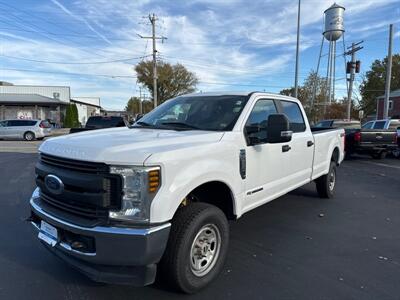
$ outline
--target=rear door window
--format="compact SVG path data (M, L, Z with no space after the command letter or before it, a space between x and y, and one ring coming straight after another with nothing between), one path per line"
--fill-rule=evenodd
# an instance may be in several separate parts
M385 127L386 121L376 121L373 127L373 129L384 129Z
M283 112L287 117L289 119L290 125L290 130L294 132L294 133L298 132L302 132L305 131L306 127L305 122L303 118L303 116L299 106L296 102L286 101L281 100L280 102L282 106Z

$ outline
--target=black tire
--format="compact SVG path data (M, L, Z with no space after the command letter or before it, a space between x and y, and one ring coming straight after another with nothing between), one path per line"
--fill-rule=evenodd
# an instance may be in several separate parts
M334 195L336 184L336 177L337 179L336 172L337 168L336 166L336 162L332 161L331 161L328 174L322 176L315 180L317 192L318 192L319 197L324 198L332 198Z
M381 152L376 152L371 154L371 156L375 159L384 159L386 157L387 153L386 151L379 151Z
M228 248L229 238L229 227L227 219L224 213L218 208L208 203L193 203L179 209L173 219L169 239L166 250L159 265L160 276L163 282L168 283L168 287L190 294L195 293L206 286L217 277L222 270L225 261ZM212 226L212 230L219 233L219 242L208 245L209 238L201 239L201 232L207 233L208 226ZM209 265L202 266L204 260L209 260L201 256L201 253L209 253L204 249L211 250L214 246L215 255L210 261ZM205 268L206 274L200 274L194 265L195 260L201 261L200 268ZM196 248L198 252L197 256L192 254L192 250ZM199 239L199 245L197 248L195 241Z
M24 133L24 140L28 141L32 141L35 140L35 134L33 132L27 131L29 132Z

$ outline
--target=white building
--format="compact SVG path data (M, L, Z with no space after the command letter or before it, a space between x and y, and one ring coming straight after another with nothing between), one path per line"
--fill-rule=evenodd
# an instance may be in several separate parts
M74 97L72 98L71 99L71 103L75 103L77 107L78 113L78 118L81 125L83 126L86 124L87 120L90 116L100 115L101 113L100 97Z
M72 103L76 104L78 111L78 119L82 126L84 126L88 118L93 115L101 115L100 97L77 97L71 98L70 86L42 86L20 85L14 85L10 83L0 81L0 120L5 119L10 119L23 118L28 119L33 118L44 119L48 119L52 122L62 126L65 115L66 108L68 104Z
M48 98L52 98L64 102L70 102L71 95L70 92L70 87L64 86L42 86L20 85L0 85L0 94L24 94L28 95L31 94L43 96Z

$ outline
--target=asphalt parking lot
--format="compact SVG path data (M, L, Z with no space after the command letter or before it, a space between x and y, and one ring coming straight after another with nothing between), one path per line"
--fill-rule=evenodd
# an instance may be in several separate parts
M210 287L196 295L190 296L176 294L165 290L156 285L142 288L95 284L54 257L41 246L29 224L23 220L29 215L28 199L34 187L34 167L37 156L34 143L20 148L32 148L31 153L26 149L16 150L5 149L4 142L0 142L0 216L1 220L0 239L0 299L225 299L400 299L400 159L375 160L365 157L358 157L346 162L340 167L336 198L329 200L324 200L317 197L312 183L253 211L231 225L231 241L228 259L222 274Z

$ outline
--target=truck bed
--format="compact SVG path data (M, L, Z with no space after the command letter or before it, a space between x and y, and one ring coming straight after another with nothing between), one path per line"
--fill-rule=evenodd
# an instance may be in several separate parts
M325 127L321 127L317 128L311 128L312 133L314 140L314 156L312 178L313 179L317 178L323 174L329 167L330 162L329 157L327 160L327 153L331 154L333 150L333 145L340 145L339 153L338 162L340 163L344 157L340 153L343 153L344 147L344 139L345 133L344 129L340 128Z

